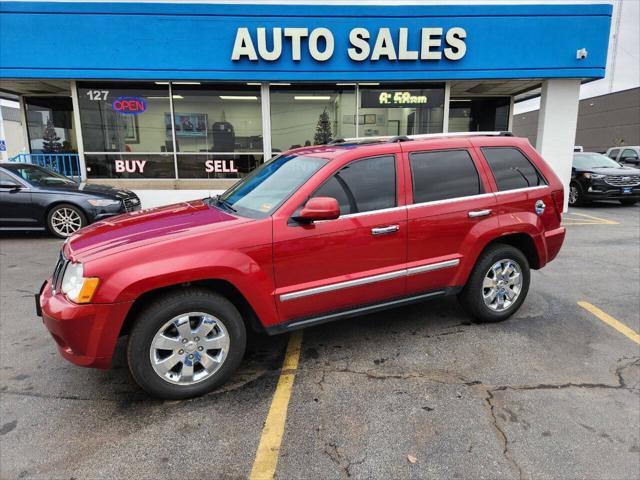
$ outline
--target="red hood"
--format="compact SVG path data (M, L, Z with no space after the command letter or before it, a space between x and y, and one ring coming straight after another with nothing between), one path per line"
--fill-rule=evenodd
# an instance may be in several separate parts
M239 223L243 223L251 220L230 215L218 209L209 206L201 200L198 200L144 210L122 215L101 221L84 228L70 238L65 247L65 255L75 261L84 259L89 256L97 255L102 256L120 251L154 243L204 231L221 230Z

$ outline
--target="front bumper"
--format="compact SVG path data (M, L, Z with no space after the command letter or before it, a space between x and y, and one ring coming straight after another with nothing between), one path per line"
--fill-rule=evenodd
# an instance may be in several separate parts
M110 367L113 353L122 325L131 306L132 302L128 302L109 304L76 304L70 301L61 293L53 294L50 281L46 281L37 300L41 311L44 325L49 331L56 342L60 353L67 360L77 365L105 369Z
M627 199L640 200L640 186L627 186L629 187L612 186L600 180L595 180L589 185L583 185L583 198L586 200L616 200Z

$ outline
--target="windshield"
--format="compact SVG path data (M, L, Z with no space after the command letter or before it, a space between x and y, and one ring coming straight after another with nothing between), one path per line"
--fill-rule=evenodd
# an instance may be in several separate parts
M237 211L240 215L256 218L262 218L271 214L292 194L327 162L323 158L291 155L282 155L274 158L257 169L219 197L218 204L221 208L227 208L233 211Z
M59 174L45 168L28 164L15 164L11 165L4 165L8 170L17 175L29 183L36 186L51 185L74 184L75 182Z
M597 168L620 168L621 165L604 155L596 153L578 153L574 155L573 166L576 168L586 169Z

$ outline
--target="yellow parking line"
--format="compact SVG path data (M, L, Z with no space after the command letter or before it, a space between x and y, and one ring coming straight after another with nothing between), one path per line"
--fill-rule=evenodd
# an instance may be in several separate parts
M615 329L636 343L640 345L640 334L639 334L627 326L593 305L585 301L578 301L578 305L590 312L602 321Z
M618 225L619 222L589 215L575 212L565 213L563 217L565 221L568 220L571 222L577 222L575 223L566 223L564 224L572 225L597 224L614 225ZM592 221L589 222L584 222L582 218L571 218L572 215L583 217Z
M250 480L271 480L274 476L279 456L280 448L284 432L288 407L300 355L301 346L303 337L302 330L291 333L288 344L282 369L267 417L262 432L260 441L250 476Z

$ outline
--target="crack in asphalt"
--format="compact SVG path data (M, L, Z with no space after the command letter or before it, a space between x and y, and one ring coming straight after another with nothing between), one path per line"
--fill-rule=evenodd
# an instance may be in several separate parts
M494 402L494 392L510 390L519 391L546 390L555 389L553 390L572 388L603 389L624 389L632 391L638 390L627 386L623 376L623 372L627 367L640 365L640 358L635 358L628 362L618 366L614 372L619 383L615 385L600 383L576 383L552 384L520 385L505 385L488 388L482 385L486 392L485 400L492 420L492 425L503 446L503 455L512 467L517 472L519 480L525 480L527 477L521 467L515 459L509 448L510 444L509 439L505 431L500 426L495 412L496 406ZM623 357L618 362L627 358Z
M343 470L346 478L352 477L351 468L356 465L359 465L365 462L367 455L365 454L362 458L358 460L354 460L346 459L344 457L340 452L337 444L333 442L330 442L325 444L324 452L331 460L334 463ZM346 466L344 463L346 460Z
M492 419L492 426L502 443L503 449L502 453L506 460L517 473L520 480L525 480L524 472L511 453L509 449L509 440L505 431L500 427L495 411L495 406L493 402L494 396L491 389L486 390L487 395L485 398L485 402L487 403L490 415Z
M496 415L495 392L510 390L515 391L556 390L574 388L597 389L622 389L635 392L640 389L628 386L623 375L623 371L632 366L640 366L640 357L624 357L616 361L631 360L623 364L618 365L614 372L618 384L595 383L586 382L580 383L569 382L560 384L544 383L529 385L505 385L489 386L478 380L467 381L460 375L444 372L439 375L416 373L403 374L369 371L360 371L346 368L342 369L319 369L322 373L322 378L316 384L323 388L327 373L345 373L365 376L375 380L420 378L443 384L468 386L477 388L485 392L484 400L491 420L491 424L502 445L502 454L517 475L520 480L526 480L527 476L512 454L509 439L506 432L500 425ZM336 443L329 443L330 451L325 446L325 453L337 464L342 466L341 456ZM349 468L356 463L348 463L346 472L348 477L351 477ZM304 369L309 372L315 369ZM357 463L363 463L366 458ZM445 382L446 376L450 380Z

